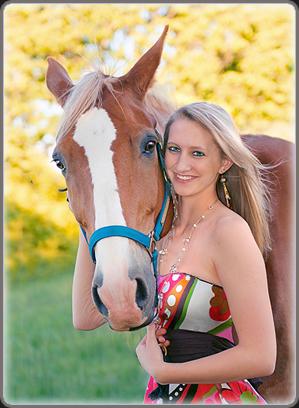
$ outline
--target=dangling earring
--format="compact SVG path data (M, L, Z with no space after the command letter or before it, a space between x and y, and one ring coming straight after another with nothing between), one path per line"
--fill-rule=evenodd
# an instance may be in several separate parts
M227 207L230 208L230 203L231 199L226 183L227 179L226 178L223 174L221 174L220 183L221 181L222 185L226 202Z
M178 217L178 199L173 187L172 183L171 185L171 192L172 200L173 204L174 214L173 222L176 222L175 221Z

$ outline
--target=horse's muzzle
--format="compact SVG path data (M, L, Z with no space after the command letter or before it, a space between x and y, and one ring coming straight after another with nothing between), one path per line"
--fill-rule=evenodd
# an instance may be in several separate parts
M149 287L141 276L132 279L128 277L120 282L117 287L111 281L103 279L102 274L96 271L92 287L92 295L94 303L98 310L107 320L111 328L115 330L135 330L149 324L153 320L155 311L155 286Z
M130 321L124 321L124 322L121 328L120 326L114 327L112 322L110 322L109 317L109 312L107 308L101 299L97 287L93 285L92 291L93 299L96 306L99 311L107 320L111 328L111 329L119 331L119 330L134 331L142 328L146 326L152 322L156 315L156 308L153 308L152 313L142 322L136 326L134 325L132 326ZM136 304L142 312L145 302L144 293L144 284L139 281L138 279L137 283L136 298Z

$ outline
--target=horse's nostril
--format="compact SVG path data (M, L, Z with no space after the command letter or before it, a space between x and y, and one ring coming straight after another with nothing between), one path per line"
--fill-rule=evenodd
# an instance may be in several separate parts
M136 295L136 302L138 306L142 311L148 299L148 294L147 289L144 283L141 279L137 278L136 279L137 284Z
M99 311L104 317L108 317L108 310L107 308L101 300L98 292L98 288L97 286L93 286L92 291L93 299L96 306Z

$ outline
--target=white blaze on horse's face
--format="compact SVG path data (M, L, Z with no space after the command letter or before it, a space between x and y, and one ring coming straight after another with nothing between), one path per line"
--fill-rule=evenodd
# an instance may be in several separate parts
M126 225L121 206L116 177L112 158L113 154L111 146L116 137L116 130L106 110L97 108L93 108L81 116L77 122L76 129L72 139L84 148L89 165L93 186L93 192L95 215L95 230L107 225ZM127 239L116 237L101 240L95 247L95 253L97 261L97 267L100 267L103 276L109 273L109 279L114 279L113 270L115 275L115 279L120 279L119 271L126 271L128 262L129 246Z

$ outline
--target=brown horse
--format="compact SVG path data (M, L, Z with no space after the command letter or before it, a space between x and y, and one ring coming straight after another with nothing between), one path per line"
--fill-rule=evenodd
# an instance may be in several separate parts
M69 199L75 218L85 231L88 241L96 229L109 225L128 226L147 234L152 230L163 201L163 180L155 147L159 141L155 129L162 133L166 120L174 107L151 93L151 85L160 60L167 29L166 27L159 40L133 67L126 75L118 78L105 75L101 71L87 73L75 86L63 67L52 58L48 58L47 86L64 109L64 116L58 134L53 157L66 179ZM291 401L294 396L293 379L293 330L294 288L292 233L293 198L292 169L293 144L266 136L247 136L243 139L263 163L282 162L268 177L272 180L273 217L270 225L273 244L273 249L267 263L267 273L277 335L278 349L277 365L274 374L264 379L262 393L268 401L280 402ZM145 249L131 239L113 236L97 243L94 248L95 268L93 283L95 304L114 330L126 330L146 324L152 314L155 304L156 283L149 257ZM172 205L167 215L163 234L169 230L172 217Z

